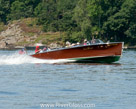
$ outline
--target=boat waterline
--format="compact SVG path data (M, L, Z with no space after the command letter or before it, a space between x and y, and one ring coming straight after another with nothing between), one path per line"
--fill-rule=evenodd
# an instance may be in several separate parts
M75 60L75 62L92 62L105 63L110 63L115 62L119 60L121 56L106 56L102 57L88 57L74 58L68 60Z

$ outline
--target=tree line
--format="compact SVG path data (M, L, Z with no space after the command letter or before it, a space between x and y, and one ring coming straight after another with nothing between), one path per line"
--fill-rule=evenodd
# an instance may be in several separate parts
M131 45L135 45L136 39L136 0L0 0L0 22L7 24L9 21L16 20L23 18L27 18L29 17L36 18L36 24L42 26L42 30L46 32L52 31L53 32L65 32L66 36L65 40L70 40L68 41L74 42L81 41L86 38L89 40L93 38L99 38L106 41L108 40L113 41L123 41Z

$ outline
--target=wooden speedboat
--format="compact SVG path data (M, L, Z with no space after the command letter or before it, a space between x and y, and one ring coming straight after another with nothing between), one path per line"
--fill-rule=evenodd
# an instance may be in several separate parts
M122 54L123 42L111 42L109 43L98 43L86 45L73 46L68 48L64 48L56 49L48 51L41 53L30 55L33 57L41 59L63 59L74 60L76 62L94 62L111 63L119 60Z

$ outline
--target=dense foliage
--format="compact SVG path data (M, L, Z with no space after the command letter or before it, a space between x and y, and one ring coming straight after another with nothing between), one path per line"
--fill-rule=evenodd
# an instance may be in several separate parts
M129 44L133 44L134 46L136 39L136 0L0 0L0 22L5 23L5 24L11 20L19 20L17 19L32 17L37 19L36 23L37 25L41 25L43 27L43 31L48 32L48 31L57 32L57 31L66 33L67 37L65 37L65 41L68 40L72 42L82 41L84 38L91 39L92 37L99 38L106 41L108 40L113 41L124 41Z

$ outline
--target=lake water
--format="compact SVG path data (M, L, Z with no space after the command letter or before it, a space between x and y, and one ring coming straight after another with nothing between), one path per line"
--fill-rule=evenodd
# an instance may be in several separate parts
M124 50L122 58L118 62L111 64L100 64L86 63L88 64L80 63L81 64L75 63L65 63L64 64L65 60L58 61L52 60L53 61L35 59L28 56L19 55L17 50L10 51L6 50L0 50L0 109L50 109L46 107L51 107L51 109L74 109L74 108L78 109L135 109L136 107L136 58L136 50ZM28 51L28 54L30 54L34 51Z

